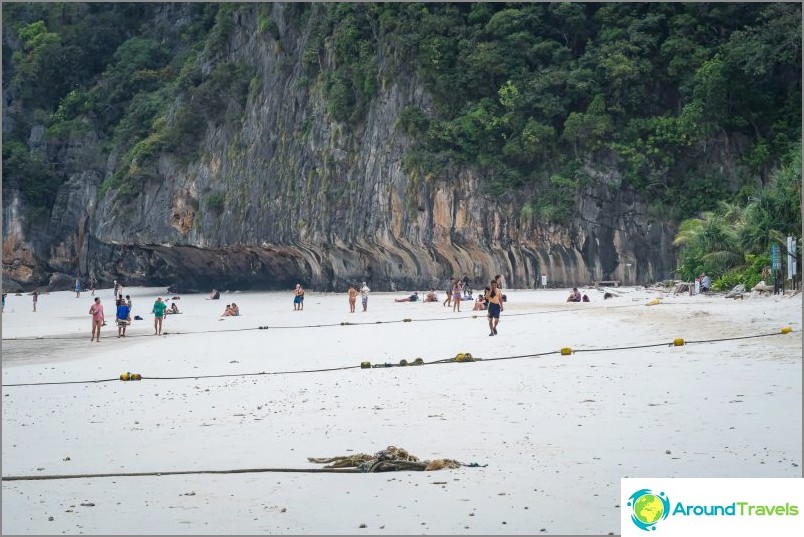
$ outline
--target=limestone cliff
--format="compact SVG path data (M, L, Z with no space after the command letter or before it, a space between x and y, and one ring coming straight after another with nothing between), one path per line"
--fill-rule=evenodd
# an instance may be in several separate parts
M594 180L577 197L574 221L564 227L540 222L523 209L523 195L492 196L484 192L481 177L469 169L453 169L447 178L437 179L406 171L403 162L413 143L397 126L398 115L410 104L432 114L432 101L413 73L385 76L363 119L355 128L329 121L321 88L303 78L301 60L311 25L290 25L285 6L277 3L269 14L279 29L272 36L257 30L257 20L246 8L235 10L225 60L252 65L257 83L253 84L240 118L206 126L199 158L187 163L166 152L157 158L158 179L146 182L132 201L120 201L114 189L101 193L100 184L112 174L118 154L102 154L99 142L90 135L73 139L66 151L77 159L69 179L61 187L45 230L36 231L24 218L15 199L4 200L4 280L7 285L42 286L53 274L94 274L103 285L116 278L128 285L165 285L178 282L188 288L285 288L298 281L318 291L343 290L348 283L366 280L374 290L441 288L447 277L466 273L480 284L501 273L509 287L533 287L543 272L551 285L573 286L613 278L627 284L641 284L670 277L674 262L671 226L647 217L647 203L624 183L615 162L588 161L586 173ZM394 63L392 51L381 53L381 70ZM52 288L69 286L64 276L54 278Z

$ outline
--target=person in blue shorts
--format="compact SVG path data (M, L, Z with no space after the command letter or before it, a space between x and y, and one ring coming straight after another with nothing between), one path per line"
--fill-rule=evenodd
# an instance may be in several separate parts
M131 320L130 317L130 308L124 299L120 299L117 301L116 314L116 321L118 328L118 338L122 337L126 337L126 329Z
M486 291L485 296L488 306L488 316L490 332L489 336L493 336L497 335L497 326L499 322L501 312L503 311L503 301L501 292L498 288L496 279L490 282L490 289Z
M295 289L293 293L294 295L294 311L299 311L303 310L304 291L300 284L297 284Z

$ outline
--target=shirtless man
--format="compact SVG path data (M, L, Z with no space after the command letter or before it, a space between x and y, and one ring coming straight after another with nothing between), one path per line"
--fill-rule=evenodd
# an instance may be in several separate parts
M497 335L497 326L499 322L500 315L504 308L503 307L502 292L498 289L496 280L492 280L490 283L490 289L485 294L485 298L488 304L488 316L490 332L489 336L493 336Z
M101 327L104 321L104 311L99 297L96 297L93 304L89 310L89 314L92 315L92 334L91 341L95 340L99 343L100 337Z
M304 292L303 288L300 284L296 284L296 287L293 293L294 297L294 311L299 311L303 310Z

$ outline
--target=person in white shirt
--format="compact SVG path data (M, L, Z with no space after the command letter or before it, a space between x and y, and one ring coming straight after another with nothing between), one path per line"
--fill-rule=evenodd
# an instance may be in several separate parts
M362 284L360 291L361 299L363 309L363 313L367 311L368 295L371 289L367 286L365 280Z

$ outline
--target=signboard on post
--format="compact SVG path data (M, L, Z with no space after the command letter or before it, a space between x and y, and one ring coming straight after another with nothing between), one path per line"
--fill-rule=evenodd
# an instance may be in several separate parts
M794 280L796 275L796 242L795 237L789 236L787 238L788 266L788 280Z
M780 249L780 245L776 243L771 244L771 262L774 273L781 268Z

